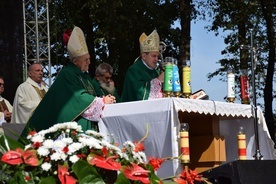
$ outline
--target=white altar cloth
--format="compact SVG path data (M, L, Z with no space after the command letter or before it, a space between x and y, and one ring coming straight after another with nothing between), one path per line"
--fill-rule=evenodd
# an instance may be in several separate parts
M149 128L149 134L144 143L145 148L145 152L147 156L163 158L166 157L175 157L179 155L179 146L178 142L179 136L179 126L178 111L194 112L201 114L208 114L219 117L220 131L220 135L225 136L226 152L226 162L237 160L237 133L240 126L245 127L247 140L247 158L252 160L255 153L254 122L252 108L250 105L236 104L206 100L195 100L179 98L163 98L158 99L143 101L130 102L106 105L101 119L99 123L100 132L108 136L112 135L115 140L122 146L125 141L139 141L145 135L147 125ZM276 159L276 154L273 148L274 144L270 137L262 112L258 108L259 128L259 141L260 149L263 159ZM182 169L180 162L176 160L174 162L168 161L164 163L157 173L159 177L166 177L174 175L180 172Z

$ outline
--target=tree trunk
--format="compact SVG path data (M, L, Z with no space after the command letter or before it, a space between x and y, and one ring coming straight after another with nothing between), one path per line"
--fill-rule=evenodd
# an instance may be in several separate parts
M191 35L190 37L191 31L191 0L179 0L180 21L181 29L181 35L180 54L180 59L179 57L180 64L184 64L181 62L184 62L188 60L190 60L190 45Z
M272 107L273 95L273 77L274 73L275 57L275 47L274 40L275 36L273 20L273 6L270 4L274 1L261 0L259 1L260 3L262 8L262 12L266 23L267 36L268 40L269 51L268 62L267 72L264 90L264 94L265 112L265 117L271 138L275 141L275 129L273 113Z

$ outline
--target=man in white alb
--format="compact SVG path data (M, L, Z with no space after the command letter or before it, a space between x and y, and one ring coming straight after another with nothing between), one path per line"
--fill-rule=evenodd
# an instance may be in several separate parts
M40 63L33 63L30 67L29 65L28 73L28 77L26 81L20 85L17 88L13 104L13 111L11 121L11 123L27 123L27 122L34 111L46 93L47 92L47 88L43 84L43 69Z

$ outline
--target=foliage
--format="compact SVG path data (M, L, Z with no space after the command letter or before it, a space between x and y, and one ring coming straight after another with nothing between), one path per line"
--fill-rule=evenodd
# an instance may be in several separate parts
M240 87L239 78L242 69L248 70L249 80L251 86L254 77L255 80L256 98L265 100L263 104L259 99L257 105L259 105L264 109L266 121L268 124L269 131L272 136L273 141L274 139L275 129L272 105L273 98L275 95L275 91L273 88L275 66L275 24L275 9L271 8L276 6L276 1L256 0L252 1L244 0L227 1L217 0L216 1L208 0L207 4L211 3L210 10L213 20L212 25L208 27L210 31L214 31L217 33L222 30L227 33L223 40L227 46L221 53L226 57L217 62L222 66L214 72L209 74L208 75L209 80L216 75L221 75L224 81L227 69L230 67L235 68L237 89ZM255 76L252 76L252 68L254 68ZM251 87L251 96L254 91ZM235 98L239 99L238 94Z
M53 0L50 5L50 17L53 17L50 22L51 29L52 57L52 61L63 65L65 60L64 55L66 52L62 43L62 34L64 30L71 28L75 25L81 27L86 35L87 42L91 58L90 71L91 76L94 76L95 67L102 62L107 62L113 66L115 71L113 76L120 95L123 84L125 73L128 68L140 54L139 49L139 36L144 32L149 35L156 28L161 39L167 42L171 47L166 50L171 53L173 49L178 49L180 42L176 43L174 39L179 39L179 29L171 28L178 16L177 9L177 4L172 1L148 0L133 1L127 0L112 1L102 0L90 0L86 1L80 0L78 2L70 0Z
M2 153L0 165L1 170L0 175L1 182L12 184L13 183L52 183L71 184L78 183L137 183L149 183L156 184L167 183L155 175L155 171L159 169L162 163L173 158L150 158L148 163L142 142L146 136L140 141L135 143L129 141L125 142L121 149L113 142L109 142L105 140L103 135L97 132L89 130L84 133L76 122L68 122L55 125L46 130L38 132L32 131L27 136L29 143L23 147L18 142L10 140L4 136L1 137L1 151ZM191 170L187 172L183 171L180 175L165 179L180 183L187 182L191 184L195 181L207 181L194 171Z
M239 88L239 80L240 70L244 68L248 70L249 78L250 80L252 78L251 73L250 50L246 49L241 49L241 45L250 46L251 42L251 34L250 30L253 30L254 44L253 46L258 49L256 52L256 60L257 60L255 68L257 93L257 97L259 98L263 97L263 90L266 78L266 70L268 62L267 58L268 54L268 47L264 46L268 43L265 38L266 34L264 29L266 26L264 21L262 18L262 13L260 10L260 4L256 1L242 1L238 0L234 1L213 1L211 0L206 3L211 3L214 5L211 7L212 16L214 19L211 26L209 26L209 31L215 31L217 35L222 29L226 34L225 38L224 36L224 41L227 46L221 53L226 57L217 62L221 65L221 68L216 69L216 71L208 75L209 80L215 76L219 75L222 76L221 80L225 80L226 73L228 68L233 67L237 75L236 79L237 89Z

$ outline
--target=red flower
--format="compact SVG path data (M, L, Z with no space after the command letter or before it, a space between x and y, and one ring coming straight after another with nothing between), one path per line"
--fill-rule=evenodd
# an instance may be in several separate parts
M77 132L75 131L73 131L71 132L72 136L76 136L77 134Z
M50 162L50 157L45 157L44 161L46 162Z
M41 145L41 143L39 142L35 142L33 145L34 148L38 149Z
M35 150L26 150L25 152L24 150L23 156L24 162L29 165L34 166L38 166L40 164L38 159L37 156L37 151Z
M76 184L77 182L77 180L73 177L69 175L68 169L68 165L66 164L64 165L58 165L58 177L61 183L62 184Z
M77 153L77 157L81 159L84 158L86 158L86 155L82 153L78 154Z
M66 153L70 150L69 149L67 145L66 147L64 147L62 151L65 153Z
M34 135L38 132L35 131L31 131L27 134L33 136Z
M159 169L161 165L166 159L162 158L164 159L160 158L153 158L149 157L149 161L148 164L149 164L153 167L155 171Z
M3 154L3 155L1 159L1 161L2 161L9 164L14 165L20 164L23 163L22 154L23 152L24 151L19 148L18 147L15 151L13 150L7 152Z
M181 178L174 178L173 181L178 184L187 184L187 181Z
M106 158L102 156L98 155L97 155L92 154L88 155L87 159L88 163L92 165L96 165L98 167L110 170L120 170L121 166L121 164L115 161L114 162L114 158L118 158L115 156L113 156Z
M202 178L202 175L198 175L198 173L194 170L189 170L189 172L188 172L184 170L183 171L179 176L179 177L174 179L174 181L178 184L186 184L188 181L188 184L194 184L194 181L202 181L201 176Z
M25 181L27 182L32 178L28 175L26 176L25 177Z
M133 165L129 166L123 167L122 171L127 178L131 180L138 181L136 180L140 181L145 184L149 184L150 182L148 174L151 171L146 170L138 165L133 163L131 164Z
M102 150L103 155L106 156L108 152L108 149L105 147L103 147Z
M135 152L144 151L145 150L144 145L140 142L136 144L137 143L134 143L135 145L135 149L134 150Z
M193 170L189 170L190 176L193 181L203 181L201 180L202 176L203 175L200 175L196 172L198 171Z

